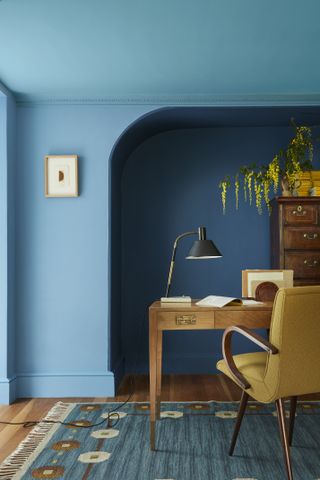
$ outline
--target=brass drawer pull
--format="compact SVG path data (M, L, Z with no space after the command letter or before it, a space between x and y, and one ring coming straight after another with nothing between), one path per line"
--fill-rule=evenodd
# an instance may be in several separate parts
M319 263L318 260L313 260L313 262L309 263L308 262L307 258L306 260L305 258L304 263L305 265L309 267L314 267L318 266Z
M313 240L318 238L318 234L316 233L304 233L303 237L310 240Z
M176 324L179 325L195 325L196 323L196 316L194 315L180 315L176 316Z
M307 213L307 211L302 209L304 208L300 205L299 205L296 210L293 210L293 215L301 216L305 216Z

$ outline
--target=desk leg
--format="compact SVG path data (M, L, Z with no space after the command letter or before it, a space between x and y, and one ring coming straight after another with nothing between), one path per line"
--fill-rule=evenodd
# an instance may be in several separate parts
M160 418L161 396L161 391L162 369L162 344L163 334L162 330L158 330L157 337L157 377L156 398L156 418L158 419Z
M157 373L157 336L158 332L157 327L157 318L156 313L152 312L149 316L149 366L150 388L150 446L151 450L155 450L156 420L156 407Z

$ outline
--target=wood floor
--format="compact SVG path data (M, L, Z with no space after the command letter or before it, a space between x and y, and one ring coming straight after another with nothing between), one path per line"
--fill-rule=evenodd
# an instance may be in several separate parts
M143 375L125 378L120 386L116 397L96 398L64 398L32 399L21 399L9 406L0 405L0 421L17 422L22 422L40 419L44 417L51 408L57 401L76 402L88 402L125 401L131 393L130 401L148 401L149 397L148 390L148 377ZM211 400L222 401L234 401L240 399L240 389L223 375L165 375L163 378L162 395L162 400L173 401ZM31 428L25 428L21 425L17 426L0 425L0 463L13 451L29 432ZM315 399L320 399L320 394L312 398Z
M101 402L113 400L116 401L125 401L131 393L130 401L148 401L149 397L148 375L138 375L133 377L126 377L120 386L116 397L100 398L73 398L21 399L9 406L0 405L0 421L23 422L43 418L57 401L84 402ZM170 401L215 400L219 401L228 400L237 400L241 397L237 387L222 375L165 375L163 378L162 399ZM0 424L0 463L12 452L28 433L32 429L21 426L8 426Z

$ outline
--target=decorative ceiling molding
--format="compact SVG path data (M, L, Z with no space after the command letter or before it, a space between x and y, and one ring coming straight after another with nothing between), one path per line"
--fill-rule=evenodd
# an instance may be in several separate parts
M187 95L159 95L151 96L143 95L121 96L111 96L100 98L37 98L29 97L27 98L17 97L16 100L19 106L48 105L149 105L156 106L160 105L164 106L320 106L320 93L312 94L263 94L223 95L203 95L199 94Z

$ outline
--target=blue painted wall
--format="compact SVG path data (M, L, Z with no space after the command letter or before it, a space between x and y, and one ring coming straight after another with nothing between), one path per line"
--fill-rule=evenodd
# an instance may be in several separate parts
M12 382L15 377L15 308L16 304L15 291L16 269L15 257L16 223L16 136L17 110L16 103L12 95L8 92L7 97L7 185L7 190L8 206L7 211L8 233L8 347L8 376ZM14 391L11 396L14 397Z
M1 344L0 351L0 374L2 385L1 384L2 395L5 394L6 388L5 383L8 377L7 340L8 335L7 330L7 245L7 146L6 144L7 140L6 136L7 130L6 97L0 91L0 167L1 171L0 178L0 193L1 197L0 204L0 267L0 303L1 307L0 312L0 325L1 333L0 340Z
M268 265L268 240L266 236L268 217L258 217L253 209L222 217L216 185L217 179L249 158L267 161L288 136L288 130L261 128L225 128L171 132L151 138L131 154L121 145L122 161L111 170L110 155L118 138L131 123L156 108L144 106L64 105L20 106L17 111L16 140L14 136L14 106L12 102L8 123L11 133L7 133L7 144L13 158L16 144L16 162L10 163L8 222L12 245L7 255L11 263L9 280L8 307L11 312L7 317L7 371L1 374L2 378L16 377L12 390L19 396L104 396L114 394L114 376L125 354L128 370L144 369L146 365L147 328L145 311L146 305L164 292L170 251L174 237L179 233L202 224L207 225L209 233L223 252L224 258L215 262L191 263L182 259L189 246L186 239L179 252L173 293L190 293L194 296L203 296L213 291L226 294L240 294L240 269L247 267L260 267ZM219 335L200 336L195 343L188 334L173 335L164 342L168 360L167 370L210 371L215 359L212 354L219 352ZM75 199L45 199L43 188L45 154L75 153L79 155L80 197ZM201 114L179 110L175 115L185 124L195 115L201 123ZM119 271L111 279L108 275L111 257ZM246 234L238 234L248 230L257 248L249 249ZM153 134L166 123L164 115L159 125L150 129L148 136ZM143 344L137 355L140 345L133 333L138 328ZM110 294L115 302L109 319ZM228 112L222 111L224 121L229 122ZM176 121L171 119L169 124L173 129ZM111 238L116 248L110 250ZM251 120L258 118L253 110ZM9 318L14 313L15 325ZM125 170L122 183L122 169L125 164ZM139 144L132 141L133 149ZM121 269L121 247L123 256Z
M244 203L241 191L239 211L235 209L233 191L228 198L227 214L223 216L218 183L226 174L232 175L244 164L269 162L278 150L286 146L293 132L292 128L284 127L233 128L196 129L169 132L154 136L142 144L129 158L124 170L122 187L123 203L123 258L122 262L123 342L127 371L148 371L147 357L148 333L146 307L155 299L164 295L172 246L175 237L183 232L193 230L202 225L206 226L208 237L212 238L223 254L223 258L209 261L189 261L184 259L194 239L184 239L179 245L171 295L188 294L197 299L210 294L241 296L241 270L248 268L270 268L269 216L266 212L260 217L255 208ZM215 361L221 357L221 332L165 332L164 363L166 372L197 373L202 372L215 373ZM239 338L235 342L235 351L246 351L251 346ZM320 164L318 159L315 166Z
M0 191L0 232L1 237L0 242L0 315L0 402L7 402L15 396L13 385L15 368L14 341L15 324L14 309L15 254L15 191L14 187L15 159L16 108L15 102L12 96L8 90L0 84L0 180L1 184Z
M112 395L114 391L114 379L110 369L109 348L109 284L108 280L109 230L109 156L116 139L129 124L146 111L146 107L78 106L61 106L21 107L18 111L18 140L16 182L16 260L17 269L16 286L16 334L15 343L16 371L18 378L17 392L19 396L100 395ZM45 199L44 194L44 156L48 154L69 154L79 154L79 169L80 197L72 199ZM119 343L115 334L114 343Z

